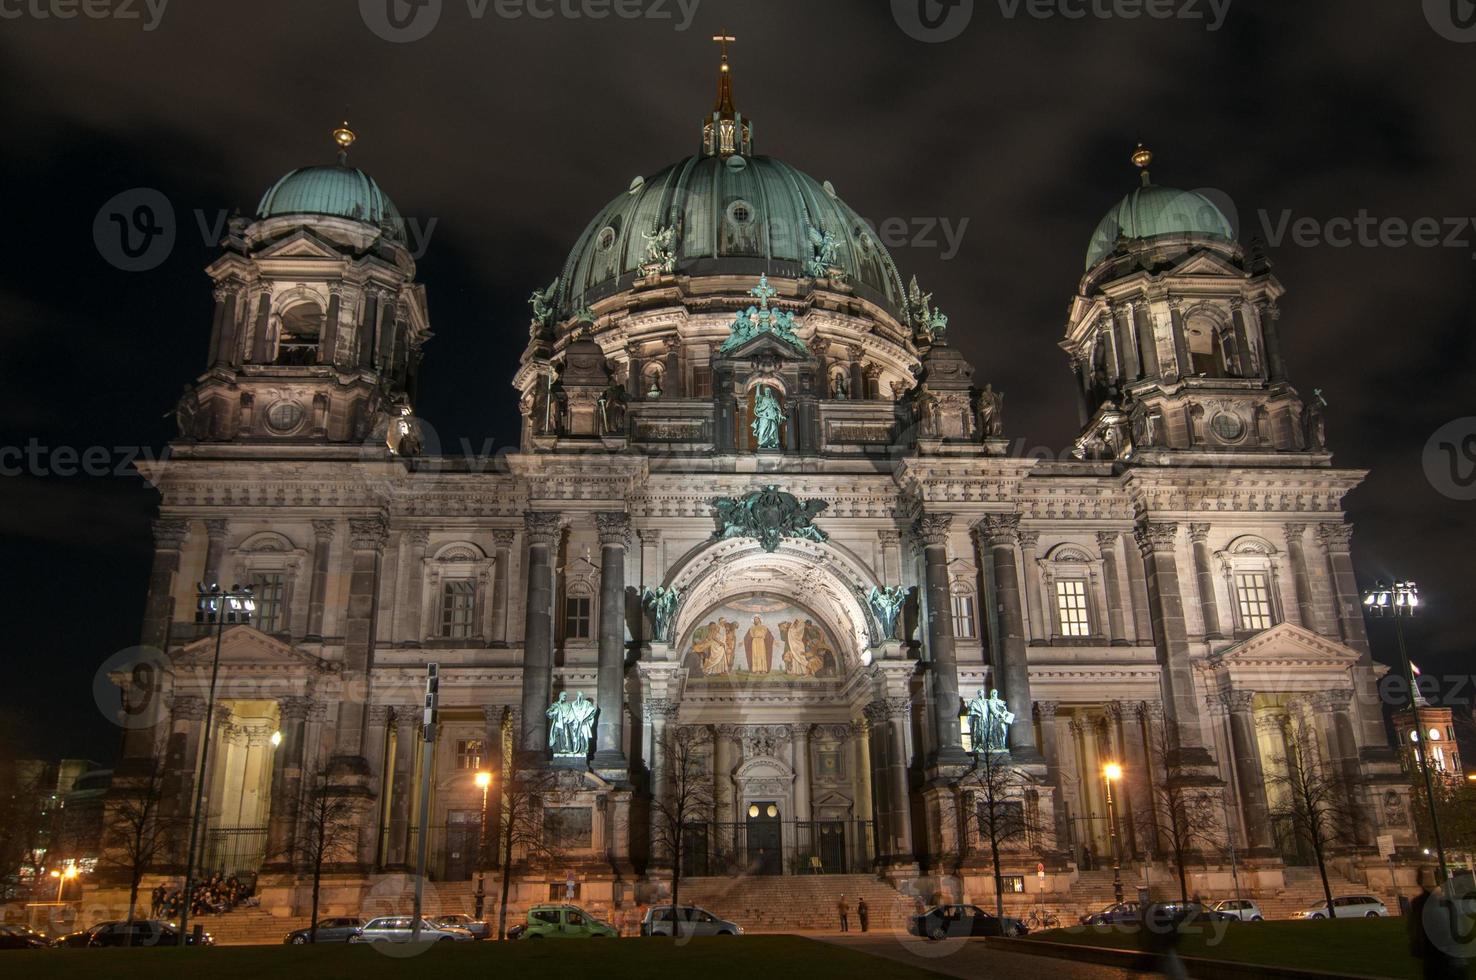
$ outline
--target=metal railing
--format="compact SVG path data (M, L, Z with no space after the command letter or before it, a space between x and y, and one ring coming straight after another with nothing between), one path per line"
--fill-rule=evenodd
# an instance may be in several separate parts
M218 828L207 831L203 858L198 869L206 874L217 872L229 875L255 875L263 863L267 839L267 828L263 827L247 828Z
M743 874L762 875L843 874L871 873L877 863L873 823L863 820L804 821L761 820L745 822L692 822L685 827L683 853L684 874L697 877Z

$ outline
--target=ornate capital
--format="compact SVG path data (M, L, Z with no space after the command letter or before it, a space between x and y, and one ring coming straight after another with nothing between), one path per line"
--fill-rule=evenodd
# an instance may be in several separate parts
M1334 689L1315 692L1312 696L1312 704L1315 711L1319 713L1330 713L1348 710L1353 698L1354 692L1350 689Z
M1040 532L1032 530L1021 530L1018 537L1019 543L1022 549L1030 551L1034 551L1038 546L1040 537Z
M204 521L208 537L212 540L222 540L229 534L229 520L221 518L211 518Z
M496 529L492 533L494 543L497 549L504 549L511 548L516 539L516 531L512 529Z
M189 524L187 520L168 518L160 518L153 521L152 530L156 550L178 550L188 536Z
M173 698L172 709L173 717L177 720L195 721L204 719L206 712L206 703L204 698L191 695L178 695Z
M526 533L530 546L552 547L556 544L562 529L562 516L555 512L547 512L529 511L524 514Z
M423 548L428 545L430 538L430 533L429 529L422 527L416 527L408 529L404 532L407 540L411 545Z
M1153 700L1143 702L1141 712L1144 719L1154 725L1161 725L1164 721L1165 715L1162 701Z
M1059 708L1059 702L1053 701L1036 701L1035 706L1039 719L1042 724L1049 724L1054 722Z
M877 531L878 540L884 547L900 545L901 535L899 531L887 529Z
M1324 547L1331 552L1347 553L1350 548L1353 525L1345 523L1336 524L1326 523L1318 526L1318 537Z
M1284 530L1289 546L1296 544L1300 544L1303 540L1308 527L1305 523L1291 523L1284 526Z
M278 700L279 712L282 721L289 721L294 722L307 720L312 704L312 699L306 697L288 696Z
M1020 514L1000 514L985 516L975 526L975 530L988 546L996 548L1014 545L1020 541Z
M311 522L315 539L320 542L325 542L332 539L336 531L337 525L337 521L330 519L316 519Z
M387 725L391 715L391 706L376 704L370 704L366 712L369 725L375 728L381 728Z
M1244 713L1252 711L1254 706L1255 692L1247 690L1235 689L1223 693L1221 697L1227 710L1233 713Z
M1170 522L1146 522L1137 526L1134 533L1139 546L1145 557L1155 554L1172 554L1177 540L1178 524Z
M1101 531L1096 534L1096 540L1104 558L1111 556L1115 556L1116 552L1117 543L1120 537L1120 533L1113 531Z
M1206 544L1210 531L1210 524L1206 523L1192 523L1188 525L1188 532L1191 542L1195 544Z
M644 698L643 705L646 714L651 718L667 720L675 718L679 710L679 702L672 698L659 697Z
M655 545L659 544L662 534L661 529L655 528L637 528L636 533L643 545Z
M381 516L370 518L349 518L351 547L357 551L383 551L387 537L387 524Z
M630 534L631 522L628 514L624 512L599 512L594 515L601 546L612 546L625 547L628 543Z
M913 525L912 533L918 545L924 548L939 547L946 547L953 519L951 514L923 514Z

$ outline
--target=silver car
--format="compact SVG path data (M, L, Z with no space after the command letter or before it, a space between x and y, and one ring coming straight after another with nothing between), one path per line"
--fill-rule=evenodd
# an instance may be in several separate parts
M744 934L742 927L732 922L718 918L702 908L691 906L679 906L674 908L668 905L650 908L640 926L641 936L673 936L674 921L678 933L684 937L735 936Z
M370 921L355 933L348 941L356 943L373 943L377 942L410 943L414 937L412 916L381 916ZM419 938L419 942L473 942L476 938L465 929L435 925L422 917Z
M1390 914L1383 902L1373 896L1359 895L1333 898L1332 906L1333 918L1386 917ZM1329 919L1329 910L1326 902L1320 902L1296 914L1295 919Z
M474 919L471 915L461 914L446 914L433 918L433 923L438 927L463 929L472 934L474 938L481 940L489 938L490 934L489 922Z
M1241 921L1264 921L1264 914L1256 902L1246 899L1229 899L1218 902L1213 906L1213 910L1233 916Z

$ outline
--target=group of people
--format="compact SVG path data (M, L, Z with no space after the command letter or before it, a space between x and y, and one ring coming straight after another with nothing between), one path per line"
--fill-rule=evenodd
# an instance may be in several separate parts
M217 873L194 884L190 913L193 917L206 914L223 914L246 902L252 896L253 888L234 875L228 876ZM160 883L151 893L151 918L177 919L183 909L184 899L182 888L171 889Z
M861 933L869 932L869 911L866 900L862 897L857 900L855 910ZM837 910L839 918L841 932L848 932L850 907L845 896L841 895L837 903Z

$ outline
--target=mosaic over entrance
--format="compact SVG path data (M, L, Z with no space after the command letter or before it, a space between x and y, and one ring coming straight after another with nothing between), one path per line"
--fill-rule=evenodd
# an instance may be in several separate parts
M716 683L810 681L838 677L840 658L835 641L819 623L814 613L778 596L755 594L728 600L701 618L688 643L685 656L692 683Z

